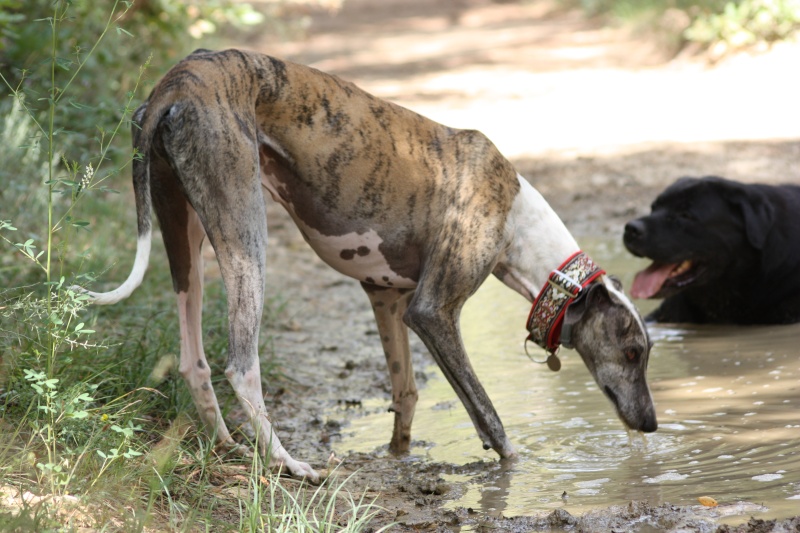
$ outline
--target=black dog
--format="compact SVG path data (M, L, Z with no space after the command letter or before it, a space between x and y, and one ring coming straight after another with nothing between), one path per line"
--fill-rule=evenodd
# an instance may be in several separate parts
M800 186L791 185L775 186L739 183L717 177L681 178L658 196L652 205L650 215L630 221L625 225L624 244L633 255L652 259L654 264L636 275L630 294L637 298L665 298L660 306L646 318L651 321L669 322L756 324L782 324L800 321Z

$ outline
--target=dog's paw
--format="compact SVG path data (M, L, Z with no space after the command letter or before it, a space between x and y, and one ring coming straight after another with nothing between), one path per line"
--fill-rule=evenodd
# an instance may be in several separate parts
M326 476L322 476L308 464L303 462L297 461L289 457L280 463L279 467L283 473L288 473L294 478L307 480L313 484L317 485L324 481Z
M248 446L237 443L233 439L229 439L226 441L218 443L214 450L220 455L231 454L243 458L253 458L254 454L253 450Z
M501 458L506 459L511 459L517 457L517 451L507 438L504 438L502 444L497 450L497 451Z

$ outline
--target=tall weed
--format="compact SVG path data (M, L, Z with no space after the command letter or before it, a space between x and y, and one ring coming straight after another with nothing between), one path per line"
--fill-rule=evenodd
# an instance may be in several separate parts
M80 218L78 206L87 195L107 192L104 182L130 164L130 159L116 165L109 156L110 147L123 127L127 127L136 87L130 92L116 124L108 131L99 128L94 154L72 160L62 147L61 139L70 136L68 126L62 123L62 108L71 104L77 78L94 52L130 7L116 1L97 40L84 52L76 51L76 60L64 61L59 55L59 26L69 19L70 1L53 2L51 16L40 22L49 26L50 41L49 84L38 93L27 87L24 74L15 86L2 72L0 76L14 99L2 136L9 142L3 149L20 151L13 160L23 173L12 185L31 192L27 202L22 194L9 212L4 208L0 222L0 237L11 259L2 266L12 279L26 283L18 287L5 282L0 311L3 321L1 341L3 350L2 408L4 419L18 418L20 422L9 435L6 431L0 450L2 473L24 479L57 501L71 493L91 488L93 482L84 477L86 467L94 468L95 481L115 463L141 455L133 442L134 433L140 429L130 416L100 412L121 399L106 401L102 409L95 395L98 384L88 379L63 379L75 353L99 354L108 347L84 320L87 297L69 288L73 283L91 281L92 275L83 269L84 257L74 253L72 243L77 234L90 230L91 222ZM29 187L22 181L44 175L40 187ZM7 217L10 212L17 213L26 227L18 230L16 221ZM44 101L44 113L30 106Z

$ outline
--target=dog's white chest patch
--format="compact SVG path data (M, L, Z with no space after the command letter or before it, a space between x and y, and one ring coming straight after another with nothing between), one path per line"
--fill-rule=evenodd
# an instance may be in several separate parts
M321 259L330 266L341 273L357 280L381 286L401 288L414 288L418 284L414 280L400 275L392 269L379 248L383 240L374 229L363 233L354 232L341 235L325 235L304 223L294 211L291 203L285 201L276 191L273 184L266 181L265 185L272 197L288 211L306 241Z
M291 201L279 192L281 185L275 173L265 164L262 168L261 182L274 200L282 205L289 213L305 239L322 260L339 272L360 281L386 287L405 288L413 288L417 285L416 281L395 272L379 248L384 241L374 229L363 232L352 232L339 235L326 235L306 224L296 212Z
M333 268L343 274L359 280L381 286L401 288L413 288L417 286L415 281L400 275L393 271L378 248L383 241L373 229L363 233L351 233L339 236L329 236L307 226L292 214L305 239L320 258Z

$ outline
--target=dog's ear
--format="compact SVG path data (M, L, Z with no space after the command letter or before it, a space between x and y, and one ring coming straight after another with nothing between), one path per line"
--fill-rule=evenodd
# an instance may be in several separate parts
M745 230L748 241L753 247L759 250L763 249L771 229L775 222L775 210L773 206L761 191L749 191L745 195L743 191L734 195L732 199L741 211L743 216L745 226Z
M608 290L603 283L598 282L591 284L581 292L577 299L570 304L566 311L564 319L564 326L569 328L583 319L588 309L593 308L604 310L611 306L612 302Z

